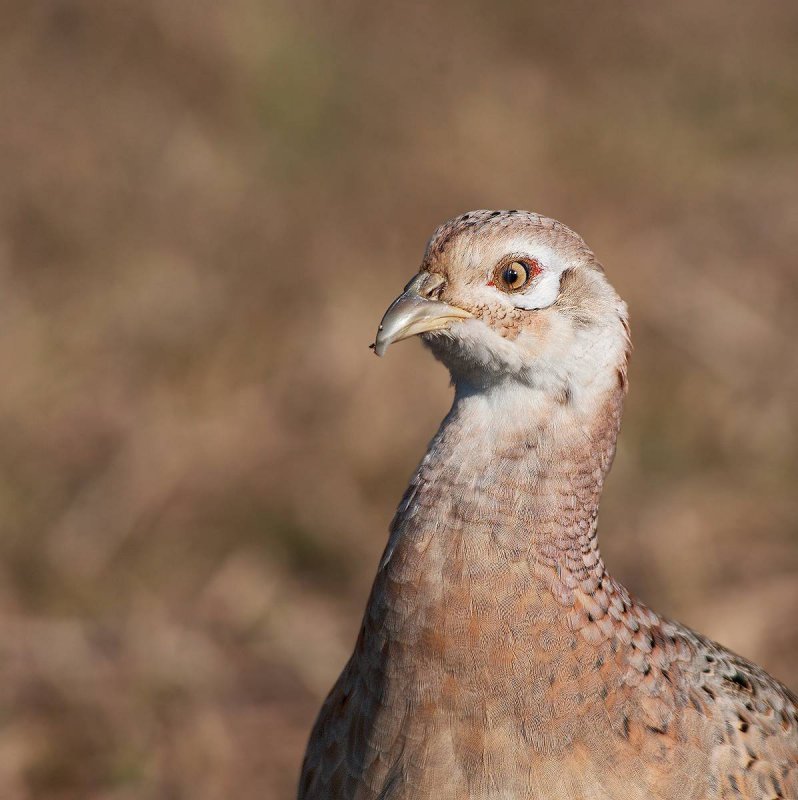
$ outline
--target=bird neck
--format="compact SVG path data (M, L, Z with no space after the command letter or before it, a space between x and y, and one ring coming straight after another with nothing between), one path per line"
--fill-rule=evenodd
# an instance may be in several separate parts
M623 386L614 386L593 397L573 397L567 392L550 393L514 383L477 389L463 385L457 386L453 406L430 445L396 513L382 566L399 582L440 579L438 587L479 575L499 574L509 568L546 585L565 606L571 604L575 588L590 593L601 584L604 573L596 536L599 502L604 480L613 459L622 410Z
M477 390L459 385L453 405L409 485L392 524L390 538L373 587L353 659L366 685L378 687L385 714L408 720L431 703L442 716L437 725L481 707L486 718L501 717L510 696L527 686L537 699L528 711L525 730L545 733L544 747L553 752L573 739L572 717L563 717L560 706L547 694L553 675L576 686L580 675L593 675L598 655L583 644L603 641L614 615L625 611L630 601L628 593L605 574L596 539L597 514L603 482L612 460L620 420L623 389L607 390L594 398L509 386ZM591 706L606 716L605 705Z

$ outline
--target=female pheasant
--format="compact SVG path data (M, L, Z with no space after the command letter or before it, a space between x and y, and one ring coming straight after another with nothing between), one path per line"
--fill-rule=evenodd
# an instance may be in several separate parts
M642 605L607 573L596 542L599 501L620 426L630 345L626 309L583 239L559 222L523 211L474 211L445 223L431 236L420 271L383 317L374 347L381 356L390 343L417 333L453 376L455 400L398 507L352 657L323 706L310 738L300 783L300 800L544 800L606 800L728 798L798 798L798 698L759 667Z

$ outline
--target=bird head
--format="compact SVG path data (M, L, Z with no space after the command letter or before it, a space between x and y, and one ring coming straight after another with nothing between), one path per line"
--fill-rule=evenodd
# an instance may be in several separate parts
M434 355L448 367L457 386L485 387L513 382L570 396L589 389L600 390L611 384L625 386L625 370L629 347L626 307L607 280L604 271L581 237L560 223L530 212L480 210L464 214L441 225L429 240L420 269L383 316L373 348L381 356L391 343L418 334Z

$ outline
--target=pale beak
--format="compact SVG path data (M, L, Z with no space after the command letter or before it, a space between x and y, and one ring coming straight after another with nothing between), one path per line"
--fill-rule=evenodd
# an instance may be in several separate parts
M473 315L458 307L433 299L432 294L445 282L441 276L421 271L406 287L404 291L388 308L379 326L375 343L370 346L378 356L382 356L391 343L422 333L445 329L455 320L469 318Z

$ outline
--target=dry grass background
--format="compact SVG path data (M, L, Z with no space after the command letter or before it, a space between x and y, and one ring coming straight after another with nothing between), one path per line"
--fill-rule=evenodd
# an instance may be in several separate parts
M586 236L631 307L635 351L624 432L601 516L603 550L614 571L649 602L755 659L795 687L798 670L798 429L795 398L798 387L798 6L794 3L539 3L531 2L403 4L173 0L6 1L0 8L0 528L0 798L116 799L290 798L306 734L319 703L348 654L395 502L450 398L445 374L415 343L404 344L379 363L367 350L380 314L417 266L427 236L439 221L473 207L532 208L560 218Z

